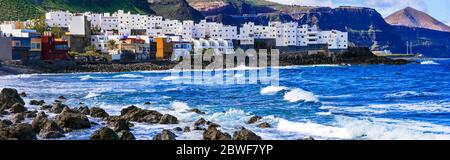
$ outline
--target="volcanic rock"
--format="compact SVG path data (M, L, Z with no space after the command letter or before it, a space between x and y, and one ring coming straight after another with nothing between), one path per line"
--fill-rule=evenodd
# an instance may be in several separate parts
M90 136L90 140L120 140L119 136L111 129L107 127L103 127L97 130Z

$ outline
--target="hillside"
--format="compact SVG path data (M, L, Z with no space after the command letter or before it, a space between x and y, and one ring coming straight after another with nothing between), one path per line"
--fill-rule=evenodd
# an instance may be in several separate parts
M403 26L428 29L441 31L450 32L450 27L427 14L423 12L410 7L408 7L398 11L387 17L385 19L389 24Z
M198 22L199 21L204 18L202 14L198 11L189 5L189 3L185 0L148 0L150 8L158 15L160 15L164 17L164 18L182 20L193 20Z
M270 13L275 12L277 7L280 6L279 4L262 0L188 0L189 4L193 7L201 12L204 16L229 15L255 14L262 13Z

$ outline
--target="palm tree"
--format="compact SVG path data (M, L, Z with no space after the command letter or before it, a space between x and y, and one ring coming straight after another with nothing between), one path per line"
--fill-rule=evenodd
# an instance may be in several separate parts
M118 45L115 40L109 40L108 43L108 49L111 50L116 50L118 46Z

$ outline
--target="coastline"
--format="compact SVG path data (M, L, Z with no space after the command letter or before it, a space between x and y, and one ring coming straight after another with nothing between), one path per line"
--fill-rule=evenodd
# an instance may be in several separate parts
M164 71L172 69L179 63L167 60L161 61L154 60L146 62L124 63L102 62L89 62L57 61L44 62L42 61L27 63L28 64L14 63L4 64L0 65L0 76L10 75L29 74L61 73L113 73L120 72L143 71ZM333 53L327 52L312 54L306 52L290 53L282 53L279 57L279 67L296 66L323 65L375 65L379 64L390 65L401 65L411 63L413 61L386 58L384 57L378 57L374 55L366 48L351 48L348 52L338 53Z

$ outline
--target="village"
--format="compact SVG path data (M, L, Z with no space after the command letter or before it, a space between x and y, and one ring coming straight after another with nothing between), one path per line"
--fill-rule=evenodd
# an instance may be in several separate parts
M0 26L0 61L20 61L24 62L62 60L70 60L87 62L92 61L127 62L143 62L151 60L166 60L177 61L180 57L208 50L213 50L215 54L234 54L235 49L239 48L246 49L278 49L282 52L290 52L328 50L339 52L349 49L348 33L335 30L323 31L316 26L300 25L295 22L271 22L267 25L257 25L251 22L247 22L241 26L231 26L204 20L197 22L165 19L160 16L134 14L120 10L114 13L73 13L66 11L54 11L46 13L44 17L35 20L3 22Z

